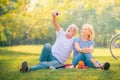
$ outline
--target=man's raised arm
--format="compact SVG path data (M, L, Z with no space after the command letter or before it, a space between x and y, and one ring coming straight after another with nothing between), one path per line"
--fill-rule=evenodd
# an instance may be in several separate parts
M57 21L56 16L57 18L58 12L55 10L53 10L52 13L53 23L55 28L57 32L60 30L60 26L58 22Z

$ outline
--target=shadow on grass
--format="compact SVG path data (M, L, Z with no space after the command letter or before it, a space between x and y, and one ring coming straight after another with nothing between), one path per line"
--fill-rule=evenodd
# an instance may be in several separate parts
M39 54L35 53L34 54L32 53L19 52L11 51L13 50L9 50L3 49L5 50L1 49L0 50L0 56L5 56L3 55L12 56L22 56L20 55L29 56L29 55L33 56L31 55L35 56L39 56Z
M1 56L0 61L0 65L3 66L8 66L6 67L10 66L10 64L16 65L19 63L23 61L31 61L32 62L39 58L39 55L41 54L29 53L21 52L17 52L9 50L5 50L4 48L4 50L0 49L0 58ZM3 64L5 65L2 65ZM17 64L16 64L16 63L17 63Z

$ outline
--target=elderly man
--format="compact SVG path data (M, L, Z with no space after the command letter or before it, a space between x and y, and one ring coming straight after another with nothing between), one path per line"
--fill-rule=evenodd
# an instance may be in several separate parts
M66 32L63 30L57 21L57 18L56 18L58 14L59 13L55 10L52 11L52 16L53 22L56 32L56 40L53 46L51 47L52 46L48 43L45 44L42 50L40 57L40 63L36 65L29 68L28 69L27 62L22 62L27 64L22 65L24 64L21 65L23 66L20 70L21 72L25 72L41 69L46 69L50 67L50 66L63 65L68 58L69 58L70 54L73 49L73 39L75 38L73 38L76 34L78 30L78 28L75 24L71 24L67 29Z

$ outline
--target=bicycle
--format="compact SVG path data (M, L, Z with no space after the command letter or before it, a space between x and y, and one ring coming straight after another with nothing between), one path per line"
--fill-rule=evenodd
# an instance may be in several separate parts
M110 52L113 58L117 60L119 60L120 56L120 32L116 34L111 38L110 43L110 49L109 47L110 51Z

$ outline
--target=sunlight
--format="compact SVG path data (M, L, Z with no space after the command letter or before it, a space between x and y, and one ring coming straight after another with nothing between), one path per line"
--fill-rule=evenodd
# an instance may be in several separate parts
M30 0L30 4L27 10L30 11L31 11L35 8L35 4L39 1L37 0Z

